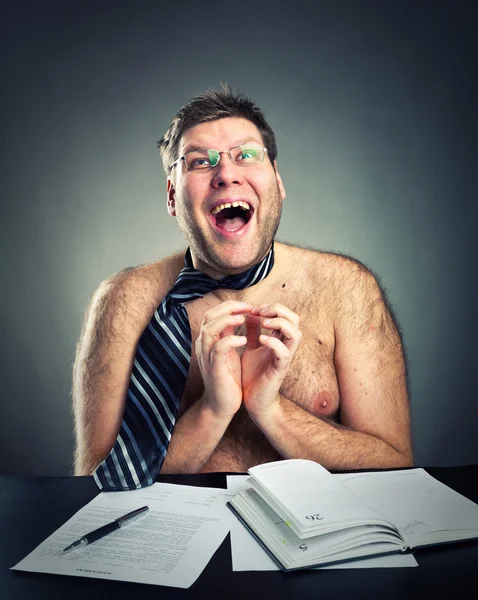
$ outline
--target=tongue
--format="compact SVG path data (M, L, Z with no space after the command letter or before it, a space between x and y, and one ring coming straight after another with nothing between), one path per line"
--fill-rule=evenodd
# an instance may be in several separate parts
M219 215L216 218L216 226L227 231L234 231L240 229L246 222L245 218L241 216L236 216L231 218L227 218Z

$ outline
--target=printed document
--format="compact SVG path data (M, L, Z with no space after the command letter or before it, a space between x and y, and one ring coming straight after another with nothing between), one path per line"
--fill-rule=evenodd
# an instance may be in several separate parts
M16 570L89 577L186 588L190 587L199 576L228 533L230 521L230 512L226 505L225 490L163 483L156 483L149 487L138 490L121 492L102 492L78 512L12 569ZM149 506L149 511L118 530L89 545L64 553L63 549L84 535L144 505Z

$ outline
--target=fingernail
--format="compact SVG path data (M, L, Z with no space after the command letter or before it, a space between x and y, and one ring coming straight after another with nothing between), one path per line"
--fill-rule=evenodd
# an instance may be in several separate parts
M263 319L263 324L266 325L270 324L271 320L272 319L265 319L264 321Z

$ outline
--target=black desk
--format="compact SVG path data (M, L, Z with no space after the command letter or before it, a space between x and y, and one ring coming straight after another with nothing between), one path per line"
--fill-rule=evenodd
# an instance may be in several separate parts
M210 598L252 600L256 598L267 600L314 598L326 599L333 598L382 598L403 600L413 598L461 598L476 597L478 586L478 541L442 546L418 551L415 555L420 567L408 568L332 570L294 572L286 574L279 572L232 572L229 535L197 581L187 590L157 586L75 577L29 573L9 570L66 521L78 510L97 495L98 491L92 477L14 477L2 476L0 480L0 600L57 600L133 599ZM478 465L462 467L426 468L430 474L472 500L478 503ZM226 488L226 474L215 474L179 476L160 476L159 481Z

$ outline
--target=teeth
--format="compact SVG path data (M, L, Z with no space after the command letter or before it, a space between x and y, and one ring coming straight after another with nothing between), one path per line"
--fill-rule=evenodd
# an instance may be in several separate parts
M232 203L227 203L216 206L212 211L213 215L217 214L221 211L225 209L225 208L238 207L242 208L244 210L248 210L251 208L249 204L245 202L241 201L235 201Z

